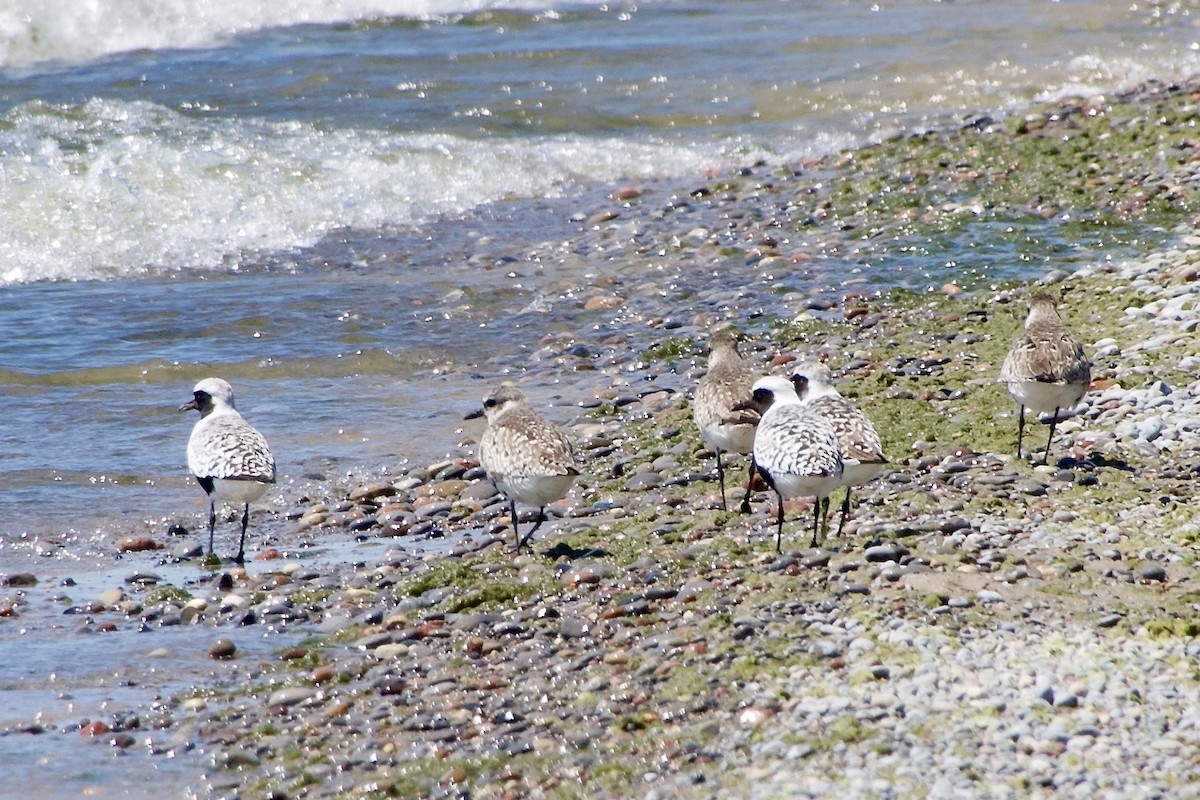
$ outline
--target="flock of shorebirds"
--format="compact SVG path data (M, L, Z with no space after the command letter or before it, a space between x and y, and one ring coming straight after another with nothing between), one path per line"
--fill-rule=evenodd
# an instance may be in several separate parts
M695 421L706 447L715 453L722 508L727 508L723 454L750 455L750 479L739 509L749 513L751 489L756 473L777 496L776 549L781 552L785 498L814 497L812 546L817 548L827 530L829 499L839 488L846 488L838 531L840 535L850 508L851 489L886 473L889 464L878 433L866 414L838 392L825 365L804 362L789 375L756 375L741 358L733 331L722 328L711 337L707 373L699 380L692 405ZM533 411L517 387L505 383L492 391L472 417L485 416L488 425L479 442L479 462L508 503L517 553L545 520L545 506L565 496L580 473L568 435ZM241 537L235 562L243 564L250 503L258 499L275 480L275 463L264 437L236 411L231 385L220 378L208 378L195 385L192 399L179 410L198 410L202 418L195 425L188 444L188 468L209 497L209 551L212 555L217 500L242 506ZM1059 317L1053 297L1042 293L1032 297L1023 331L1010 347L997 377L1019 404L1017 457L1021 457L1026 409L1051 414L1049 435L1042 463L1046 462L1060 412L1076 407L1090 384L1090 366L1082 347ZM517 502L539 509L535 522L523 537L520 533Z

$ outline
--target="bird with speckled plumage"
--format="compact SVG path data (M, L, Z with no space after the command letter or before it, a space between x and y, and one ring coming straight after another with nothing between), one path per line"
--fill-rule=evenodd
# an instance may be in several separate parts
M777 552L781 552L782 530L784 518L783 500L803 496L812 496L817 499L814 505L812 546L817 547L820 542L818 530L823 516L822 507L841 483L844 467L835 432L830 422L804 405L797 395L791 382L782 376L766 376L755 381L750 399L737 405L741 408L752 408L761 415L754 439L753 452L756 468L767 484L777 494Z
M752 454L757 415L754 411L734 411L733 406L749 397L756 377L746 366L738 351L736 337L731 330L723 329L713 334L710 343L707 371L698 383L693 402L693 417L706 446L716 454L722 509L727 509L724 468L722 457L724 453ZM748 513L750 491L748 487L740 509ZM754 475L754 465L751 461L750 476Z
M489 425L480 439L479 454L481 465L502 494L508 498L515 541L514 552L518 552L545 520L545 505L564 497L580 474L569 439L563 431L537 414L528 404L523 393L515 386L505 384L496 388L484 399L482 411L471 414L469 418L485 416ZM538 508L538 517L532 528L521 537L516 506L518 502Z
M195 385L192 400L180 406L179 410L198 410L201 416L194 426L187 447L187 460L189 469L208 496L210 506L208 554L212 555L217 500L243 506L240 543L235 563L244 563L244 548L249 519L249 504L259 499L276 480L275 462L265 438L236 411L231 384L220 378L206 378Z
M1081 345L1061 319L1052 296L1039 292L1032 297L1022 333L1013 343L1001 366L998 380L1006 385L1009 392L1019 405L1017 457L1021 459L1025 409L1052 413L1046 449L1041 463L1046 465L1060 411L1074 408L1084 396L1091 381L1090 364Z
M852 487L865 484L887 471L889 463L883 451L881 438L868 416L852 402L841 395L833 383L827 366L815 363L805 363L793 371L791 382L802 403L829 421L835 431L844 466L842 485L846 487L837 534L841 536L849 510Z

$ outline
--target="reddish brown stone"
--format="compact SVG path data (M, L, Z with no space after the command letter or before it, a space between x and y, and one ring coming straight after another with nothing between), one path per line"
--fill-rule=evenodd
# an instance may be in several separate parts
M786 364L796 361L796 357L792 354L786 353L779 353L772 357L771 364L772 367L780 366Z
M163 545L150 537L146 536L132 536L121 540L117 545L118 552L138 552L163 549Z
M625 302L623 298L613 295L599 295L589 298L585 303L585 310L606 310L616 308Z

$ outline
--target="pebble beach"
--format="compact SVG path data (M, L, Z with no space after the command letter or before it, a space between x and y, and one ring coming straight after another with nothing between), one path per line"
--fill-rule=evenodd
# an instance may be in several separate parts
M170 660L173 677L162 686L131 686L85 715L33 711L0 731L0 750L42 736L147 770L171 760L194 797L730 798L1200 797L1200 582L1194 573L1200 522L1193 499L1200 454L1200 234L1200 81L1043 105L1010 118L980 118L803 163L758 162L686 183L618 184L599 197L556 201L574 233L562 241L493 240L468 256L482 271L582 264L589 281L565 284L543 302L609 321L573 331L557 323L519 365L482 364L489 380L514 380L576 443L582 476L523 554L512 555L508 508L477 463L478 424L465 421L437 463L400 465L391 476L283 485L254 507L245 566L204 564L200 499L161 530L130 529L94 546L108 557L112 585L62 584L54 540L21 541L29 569L0 576L0 628L88 642L104 636L163 637L148 659ZM713 455L702 448L689 405L712 326L728 322L744 334L743 356L764 375L803 358L826 360L840 388L873 418L895 471L858 490L844 536L808 548L809 500L788 502L782 555L774 551L774 495L756 490L751 515L721 511ZM1092 386L1074 415L1059 424L1047 466L1016 459L1016 407L995 377L1033 291L1051 291L1092 361ZM1049 259L1040 282L976 278L924 287L915 268L896 290L848 279L823 291L798 291L788 282L824 256L861 251L907 264L939 256L939 241L977 235L981 225L1020 258L1028 237L1094 242ZM1135 231L1116 257L1107 252L1103 230ZM1043 447L1046 425L1027 425L1026 446ZM105 785L87 796L124 797L125 787ZM745 461L733 458L727 474L744 478ZM229 556L229 518L217 552Z

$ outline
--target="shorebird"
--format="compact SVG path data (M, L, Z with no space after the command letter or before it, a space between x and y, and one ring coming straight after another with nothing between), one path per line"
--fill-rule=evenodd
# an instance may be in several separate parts
M264 437L244 419L235 407L232 386L222 378L206 378L195 385L192 400L180 406L179 411L198 410L201 417L192 430L187 449L188 467L208 496L210 506L208 554L212 555L217 500L243 505L240 543L235 563L244 564L244 547L249 518L249 504L262 496L270 485L276 481L275 463Z
M522 392L514 386L506 384L496 388L484 399L482 411L469 414L468 418L486 417L489 425L480 440L479 452L481 465L500 491L508 498L515 541L514 552L518 553L545 519L544 506L563 497L580 473L576 465L570 442L564 432L538 415L528 404ZM516 506L517 501L538 508L538 520L523 538L520 534Z
M831 423L802 404L789 379L779 376L766 376L754 382L751 398L736 405L735 409L754 408L761 416L754 439L753 454L756 468L777 495L777 552L782 552L781 545L785 497L815 496L812 547L819 546L818 529L823 515L822 506L841 483L844 468L835 432Z
M1025 408L1052 413L1046 450L1041 463L1046 464L1060 410L1073 408L1083 397L1091 380L1090 365L1079 342L1075 339L1058 314L1054 300L1049 294L1039 293L1032 296L1023 331L1010 348L1000 368L999 381L1005 383L1010 394L1020 404L1017 455L1021 459Z
M715 332L710 341L707 373L699 381L694 399L693 416L705 445L716 453L717 467L723 510L727 510L724 472L722 458L722 453L752 454L757 414L751 411L734 411L733 406L749 397L756 377L745 365L738 351L736 336L726 329ZM749 512L750 489L748 488L741 507L742 512ZM751 460L749 473L752 479L755 467Z
M883 452L881 439L872 422L862 410L841 395L832 383L829 370L822 364L802 364L792 375L791 381L798 396L804 405L827 419L833 427L844 463L842 483L846 488L837 535L841 536L849 510L852 487L867 483L887 470L889 462Z

